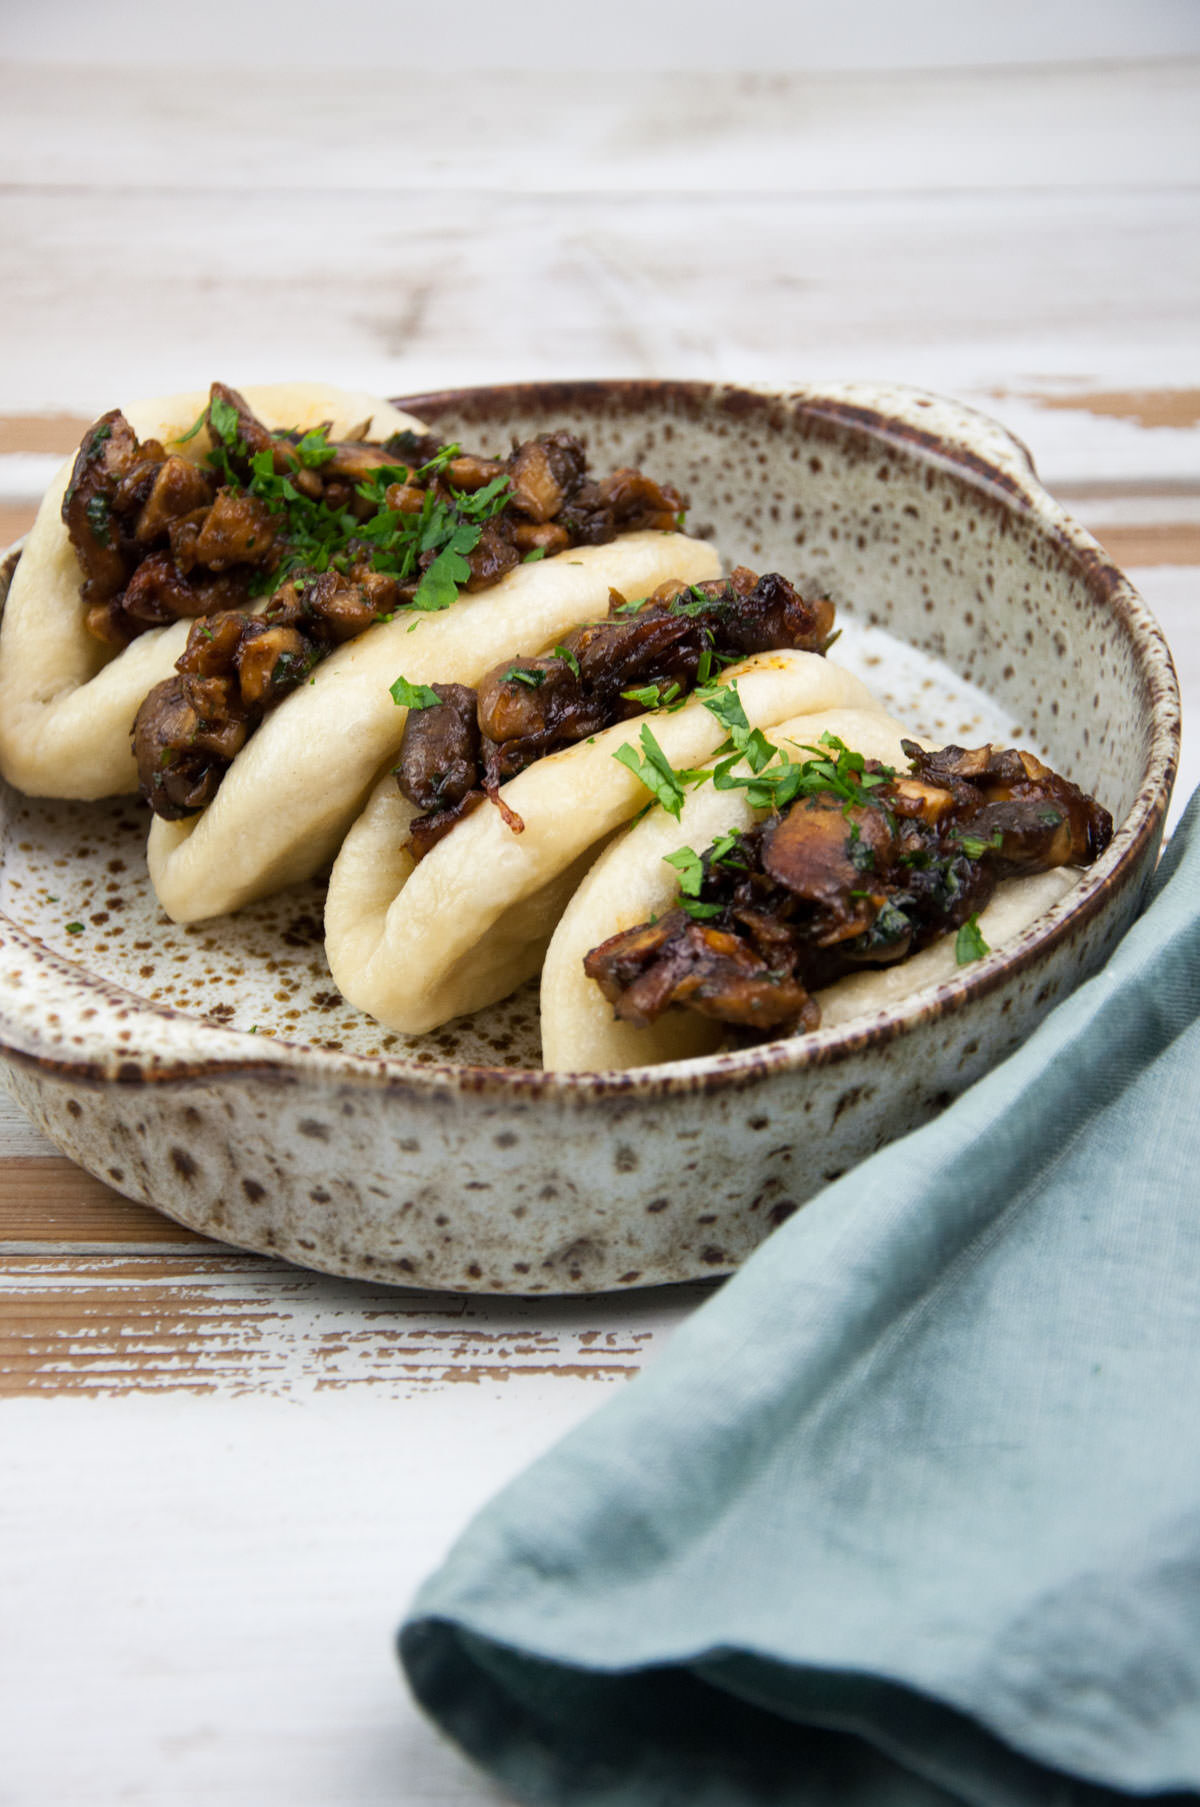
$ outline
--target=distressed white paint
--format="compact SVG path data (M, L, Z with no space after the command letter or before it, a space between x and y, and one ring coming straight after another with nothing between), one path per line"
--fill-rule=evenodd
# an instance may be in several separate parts
M467 1386L402 1404L331 1394L296 1405L256 1400L156 1400L11 1402L2 1410L4 1526L0 1558L6 1629L0 1645L0 1800L7 1807L114 1807L118 1801L165 1807L271 1807L471 1807L503 1799L430 1734L404 1689L390 1648L394 1629L415 1588L478 1505L596 1403L596 1388L580 1382L540 1386L518 1412Z
M167 18L132 0L111 0L99 11L86 0L50 0L35 12L9 11L0 26L0 50L9 55L119 70L159 63L228 71L227 45L243 60L273 68L353 71L360 80L367 62L401 84L412 71L437 74L439 101L451 111L462 71L563 71L591 76L598 70L842 69L889 69L1179 55L1200 49L1200 28L1187 0L1041 0L1036 9L963 6L959 0L857 0L853 8L832 9L822 0L745 0L738 8L648 9L633 0L611 0L601 21L582 21L577 32L563 31L564 16L542 0L513 0L501 10L483 0L459 0L451 41L416 0L359 0L353 33L331 30L329 12L316 0L262 0L249 10L237 0L210 0L205 35L182 40Z
M466 1387L498 1402L516 1394L531 1411L549 1386L587 1382L593 1391L632 1378L680 1319L712 1290L701 1285L627 1293L622 1297L527 1301L390 1289L337 1279L212 1246L211 1251L84 1254L72 1248L69 1261L30 1254L0 1267L3 1288L37 1365L28 1387L47 1396L220 1392L306 1402L332 1392L365 1392L399 1401Z
M1200 475L1194 444L1167 428L1148 434L1131 423L1045 411L1024 397L1047 371L1084 389L1200 385L1194 301L1200 282L1197 196L1168 190L879 196L641 195L399 194L190 191L176 198L142 187L109 194L100 210L89 193L53 188L0 192L0 233L8 248L8 276L0 306L7 409L101 410L120 398L206 383L217 370L233 381L288 379L305 369L391 394L438 385L529 377L663 374L736 380L898 379L988 405L1035 443L1045 478Z
M1200 45L1200 12L1190 53L1155 63L1136 56L1117 69L1094 60L1035 70L997 67L821 74L770 59L771 74L656 72L647 61L580 80L550 79L537 70L455 69L452 94L439 82L417 81L402 89L386 66L294 72L278 57L256 67L225 66L215 95L213 72L190 57L174 69L129 67L108 6L95 20L123 57L120 77L98 83L90 65L22 68L7 87L0 175L8 182L89 189L97 141L103 140L105 181L111 189L362 194L381 206L385 197L432 190L525 194L870 194L1188 188L1200 167L1194 108Z

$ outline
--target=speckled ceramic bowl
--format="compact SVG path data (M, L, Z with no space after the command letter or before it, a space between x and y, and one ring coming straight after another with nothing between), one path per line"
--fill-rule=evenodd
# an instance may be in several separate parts
M833 596L849 631L837 650L919 734L964 740L1013 735L1102 799L1119 825L1111 849L1063 903L1016 941L902 1006L847 1027L677 1066L607 1075L555 1075L537 1071L536 998L529 995L409 1044L355 1015L332 990L320 945L321 887L316 883L224 922L176 929L157 911L144 874L144 821L130 801L88 807L5 796L0 853L0 1036L7 1084L35 1121L72 1157L123 1192L214 1236L330 1271L434 1288L523 1293L586 1291L692 1278L728 1270L825 1181L932 1114L1019 1043L1056 1000L1101 964L1136 912L1157 853L1178 751L1178 695L1167 647L1142 602L1097 545L1040 488L1025 450L994 423L928 395L860 386L770 393L691 383L536 384L424 396L404 402L441 432L487 448L556 424L584 434L597 464L639 463L690 493L692 529L714 536L728 561L781 571Z

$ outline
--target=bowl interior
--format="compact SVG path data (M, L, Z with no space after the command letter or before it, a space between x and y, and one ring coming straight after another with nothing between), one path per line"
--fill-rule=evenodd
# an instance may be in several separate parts
M933 398L882 392L875 408L830 393L778 395L686 384L627 383L514 386L407 399L441 433L506 450L508 438L563 424L584 435L597 468L624 461L670 477L690 498L688 530L715 541L727 562L777 570L837 602L840 619L879 627L943 665L943 676L976 684L1019 734L1123 821L1169 750L1177 698L1162 637L1134 591L1038 485L1026 452L993 424ZM912 708L936 714L935 698Z
M835 600L847 633L833 656L855 667L886 704L917 733L944 740L1014 738L1100 797L1132 839L1152 834L1165 808L1173 745L1170 663L1155 629L1128 585L1038 488L1024 452L999 429L931 398L861 391L774 395L695 384L613 383L523 385L409 398L404 403L444 436L490 452L555 425L580 432L598 471L632 463L673 482L690 497L689 530L715 540L727 562L778 570ZM46 947L173 1017L163 1036L164 1056L183 1038L189 1057L205 1057L207 1030L254 1031L256 1064L283 1044L405 1070L538 1068L536 987L528 986L501 1006L417 1039L388 1035L345 1004L333 990L321 946L322 884L314 881L225 920L180 929L158 911L144 871L144 814L128 799L105 805L48 804L10 796L0 886L0 909ZM793 1043L786 1058L805 1060L804 1043Z

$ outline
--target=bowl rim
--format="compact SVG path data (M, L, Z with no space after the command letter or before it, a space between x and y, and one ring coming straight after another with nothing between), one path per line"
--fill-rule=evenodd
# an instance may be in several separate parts
M1109 893L1134 875L1161 836L1179 759L1180 699L1173 662L1161 629L1137 591L1091 534L1069 516L1041 484L1026 446L994 419L947 398L895 385L766 386L666 379L619 378L461 386L397 398L396 405L419 415L467 411L488 401L511 409L644 404L716 407L735 417L782 407L907 449L1039 524L1131 644L1150 714L1150 743L1139 793L1103 857L1065 897L1024 932L960 973L848 1024L738 1050L655 1066L581 1073L452 1063L412 1064L395 1054L373 1056L331 1051L275 1037L248 1048L249 1036L142 997L55 953L0 911L0 939L37 952L39 963L123 1007L188 1026L193 1052L131 1058L129 1048L49 1049L0 1009L0 1060L75 1084L187 1084L246 1074L291 1084L300 1075L383 1094L555 1101L569 1107L599 1097L659 1098L750 1088L778 1073L823 1067L890 1043L917 1026L960 1011L1027 970L1100 911ZM1012 452L994 458L866 400L871 395L904 399L916 407L950 407L964 426ZM0 554L0 574L12 575L22 541Z

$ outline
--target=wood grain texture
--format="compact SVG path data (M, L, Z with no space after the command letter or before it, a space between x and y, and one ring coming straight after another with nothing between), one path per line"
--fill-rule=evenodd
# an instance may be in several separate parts
M1200 522L1177 525L1164 523L1124 527L1099 523L1091 529L1116 563L1124 569L1165 565L1180 566L1200 564Z
M251 69L228 57L217 76L198 59L169 71L123 66L98 82L91 67L25 67L6 89L0 183L46 190L223 190L242 197L256 190L278 210L289 194L387 195L486 188L498 195L797 192L854 197L875 193L1094 190L1102 188L1183 189L1200 178L1200 146L1195 129L1196 55L1110 66L1090 61L1040 69L999 67L867 72L702 72L679 67L690 33L678 35L671 70L649 71L617 41L618 68L603 69L604 42L588 45L599 62L582 81L527 68L455 68L452 95L444 81L401 81L386 67L297 69L270 60ZM457 239L457 223L444 206L447 246Z
M33 523L37 509L36 501L30 501L9 505L0 503L0 547L7 547L28 532Z
M1200 425L1200 388L1096 392L1080 392L1064 395L1034 395L1029 397L1052 409L1083 411L1093 415L1128 420L1143 428L1173 428L1186 429Z
M64 1156L22 1156L0 1155L0 1253L13 1253L19 1248L51 1247L73 1251L115 1244L126 1246L179 1244L220 1249L224 1247L145 1206L125 1199Z
M1128 421L1087 416L1087 433L1017 394L1012 369L1095 373L1106 387L1191 387L1200 377L1194 310L1200 275L1197 197L1188 190L1107 190L830 196L790 192L526 194L412 189L381 201L359 190L297 194L194 189L174 199L146 187L112 191L98 210L86 190L0 190L0 224L11 274L0 297L0 332L23 353L12 366L9 408L104 409L122 397L206 384L215 374L235 383L312 374L393 394L453 382L517 380L535 373L577 376L656 374L767 381L880 376L984 399L999 385L1013 392L1012 425L1029 440L1028 420L1047 422L1038 455L1047 477L1104 473L1182 450L1136 434ZM86 296L93 292L135 295L138 303L108 321L104 357L98 360ZM333 243L353 271L352 302L326 251ZM1153 333L1145 332L1146 269L1155 269ZM204 245L203 275L180 283L199 243Z
M332 1279L250 1256L122 1255L105 1258L37 1259L0 1256L0 1395L169 1393L304 1398L330 1390L379 1388L397 1399L451 1385L501 1386L527 1379L610 1381L631 1378L659 1333L712 1290L703 1286L663 1289L638 1299L584 1301L575 1305L412 1293Z
M0 415L0 456L15 453L60 454L65 456L79 445L83 434L92 423L90 418L60 413Z

